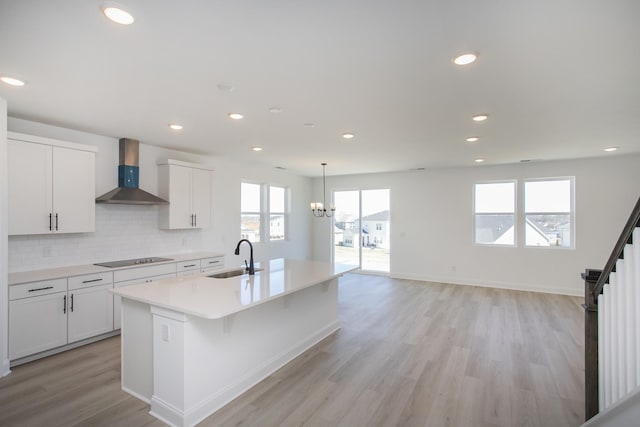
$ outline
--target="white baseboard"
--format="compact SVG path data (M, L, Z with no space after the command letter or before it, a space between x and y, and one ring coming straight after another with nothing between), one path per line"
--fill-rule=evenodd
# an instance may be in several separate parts
M38 353L12 360L9 365L13 367L40 359L46 357L82 346L108 338L121 334L119 328L118 330L109 332L93 337L92 337L52 349L43 351Z
M10 364L9 360L3 360L1 365L0 368L0 378L4 377L10 374L11 373L10 368Z
M509 282L503 282L467 279L459 279L448 277L433 277L425 276L417 277L402 275L397 275L393 274L392 278L401 279L451 284L455 285L474 286L513 290L544 293L572 296L584 296L584 291L571 288L551 288L543 286L530 286L514 284Z

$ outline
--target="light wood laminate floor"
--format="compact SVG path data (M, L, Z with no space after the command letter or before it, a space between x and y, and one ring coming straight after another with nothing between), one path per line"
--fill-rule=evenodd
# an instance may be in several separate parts
M351 273L340 280L340 314L342 329L305 353L202 422L200 426L487 426L577 426L581 424L584 410L583 313L579 306L581 299L572 297L394 279ZM15 368L10 375L0 380L0 426L160 426L165 425L148 414L148 406L120 390L120 353L119 336Z

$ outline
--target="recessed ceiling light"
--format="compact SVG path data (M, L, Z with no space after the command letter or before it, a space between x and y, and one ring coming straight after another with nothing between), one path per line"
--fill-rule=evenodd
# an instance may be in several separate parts
M222 83L218 83L217 86L218 90L226 92L231 92L234 90L234 86L232 84L224 82L220 82Z
M618 150L620 148L616 146L611 146L613 147L608 147L603 150L606 152L613 152Z
M102 5L102 11L105 16L112 21L124 25L130 25L135 21L133 15L118 4L109 2Z
M481 163L485 161L483 158L478 158L474 160L476 163Z
M467 65L472 63L477 59L477 55L472 53L467 53L459 56L458 56L452 60L457 65Z
M277 114L282 112L282 109L278 107L270 107L269 110L270 113Z
M26 85L25 84L25 82L16 78L11 77L7 76L2 76L0 79L3 82L9 85L18 87Z
M479 137L469 137L465 139L467 140L465 141L470 142L477 142L479 139Z
M316 124L314 123L307 122L309 123L304 123L303 126L305 127L312 128L316 126Z
M242 114L236 113L230 113L228 114L229 118L230 118L234 120L238 120L243 119L244 116Z
M263 148L258 146L253 146L250 148L254 151L258 152L263 150Z
M484 121L488 119L488 114L480 114L472 117L473 120L477 122L479 122Z
M355 136L355 134L351 133L345 133L341 136L345 139L349 140L354 138Z
M183 126L178 124L170 124L169 127L174 130L182 130L183 128Z

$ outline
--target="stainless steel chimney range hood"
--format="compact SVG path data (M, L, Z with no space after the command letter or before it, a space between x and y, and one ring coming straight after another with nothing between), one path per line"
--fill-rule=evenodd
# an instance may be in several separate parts
M96 203L119 204L148 205L164 205L169 204L169 202L139 188L139 141L128 138L121 138L119 144L118 187L104 194L96 199Z

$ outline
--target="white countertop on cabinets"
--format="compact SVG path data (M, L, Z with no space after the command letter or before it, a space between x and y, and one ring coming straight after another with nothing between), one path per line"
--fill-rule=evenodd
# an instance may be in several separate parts
M68 266L12 273L8 273L8 284L11 285L68 277L107 272L111 272L119 270L162 264L179 262L212 257L222 256L225 254L210 252L192 252L186 253L163 255L159 256L170 259L170 261L158 262L150 264L141 264L123 267L111 268L93 265L94 264ZM110 260L104 260L99 262L112 261Z
M336 265L325 262L282 259L276 259L266 262L256 264L256 268L264 268L253 276L246 274L234 277L219 279L203 276L191 276L117 288L111 291L123 297L182 313L209 319L218 319L312 286L325 282L359 268L352 265ZM219 272L231 270L225 268Z

